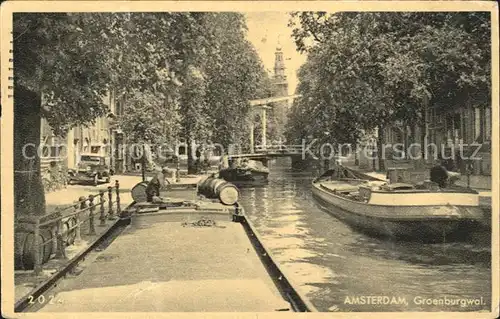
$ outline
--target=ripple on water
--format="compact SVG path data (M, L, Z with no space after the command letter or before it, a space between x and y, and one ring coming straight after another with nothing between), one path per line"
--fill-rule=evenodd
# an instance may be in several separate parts
M302 220L303 218L304 217L293 212L289 213L291 214L288 214L276 217L273 218L273 221L277 223L288 222L298 222ZM304 225L304 223L301 224ZM299 210L298 212L300 212Z
M267 238L263 239L263 244L264 244L266 248L268 248L274 253L275 250L284 248L293 249L304 247L305 243L303 239L295 237L282 236L270 237L272 236L267 236L264 233L263 236Z
M411 301L416 296L432 298L447 296L461 298L473 298L483 296L488 305L480 307L485 309L491 302L491 244L485 245L481 242L431 244L409 243L372 238L355 231L321 209L310 197L311 172L294 173L282 167L290 167L286 166L271 165L270 183L262 188L242 190L242 204L255 227L262 236L264 246L275 256L277 262L284 268L286 272L320 311L463 311L468 309L446 309L441 306L419 306L413 305L409 307L380 306L344 304L345 296L380 295L402 296Z
M330 268L316 264L307 262L305 261L301 262L295 261L296 262L280 263L288 274L293 275L293 281L304 285L314 283L331 283L337 276Z
M308 235L309 231L307 228L302 226L301 223L289 223L285 225L284 225L277 223L272 223L270 228L263 231L270 234L274 234L277 236L275 237L292 236L303 237L307 235Z
M277 249L273 250L273 254L281 261L291 262L292 261L298 261L305 260L305 259L319 256L320 255L316 252L302 248L298 248L284 249Z

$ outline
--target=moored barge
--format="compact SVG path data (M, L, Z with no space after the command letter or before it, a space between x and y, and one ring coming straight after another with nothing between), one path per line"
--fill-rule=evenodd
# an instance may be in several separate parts
M217 188L209 192L205 186L205 195L198 194L198 184L169 184L150 202L145 201L145 183L138 184L132 191L134 202L122 212L122 218L128 225L104 250L89 254L80 274L70 279L65 279L48 293L53 295L55 302L27 311L56 312L254 312L287 311L309 312L316 310L276 262L271 253L265 249L260 237L237 202L232 205L224 205L217 196L232 199L235 195L228 187L220 187L221 183L214 182ZM223 196L221 189L229 190Z
M340 165L334 169L327 172L312 182L312 195L321 208L353 228L372 235L422 241L442 241L469 231L481 223L484 215L479 205L479 194L474 190L463 188L440 189L431 182L415 185L403 183L390 183L350 169Z

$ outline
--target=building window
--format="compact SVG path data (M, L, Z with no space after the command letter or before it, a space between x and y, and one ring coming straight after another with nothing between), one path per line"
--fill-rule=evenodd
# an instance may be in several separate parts
M485 134L484 141L491 141L492 124L491 115L491 109L490 107L486 107L484 111L485 111L484 116L484 120Z
M123 115L123 102L119 100L118 99L115 103L115 114L116 116L120 116Z
M187 150L185 146L179 146L178 150L178 154L181 155L185 155L188 153L186 152Z
M459 137L459 144L461 139L462 144L463 143L467 143L468 139L469 136L467 127L468 121L468 115L469 109L462 109L461 113L461 117Z
M453 144L457 145L459 142L461 127L461 113L454 113L453 118L453 129L452 134Z
M480 107L476 107L475 109L474 107L474 141L477 141L481 134L481 125L481 109Z

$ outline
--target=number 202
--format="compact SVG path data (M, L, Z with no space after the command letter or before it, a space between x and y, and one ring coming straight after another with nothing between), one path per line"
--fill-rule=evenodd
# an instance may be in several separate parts
M34 304L36 303L41 304L45 304L46 302L50 304L53 304L54 297L55 296L51 295L47 298L46 299L44 295L41 295L36 298L32 297L34 296L29 296L28 299L29 304Z

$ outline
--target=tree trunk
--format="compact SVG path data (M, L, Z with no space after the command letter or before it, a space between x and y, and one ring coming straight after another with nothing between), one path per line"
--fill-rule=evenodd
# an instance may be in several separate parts
M416 123L412 123L410 126L410 140L409 145L417 143L416 132ZM416 153L412 147L411 152L411 158L415 158L417 154Z
M354 164L355 166L359 166L358 147L359 146L356 142L355 146L354 155L355 156L354 160Z
M426 146L427 148L426 141L426 126L427 125L423 124L421 126L421 137L420 135L421 143L421 152L422 162L424 162L425 164L426 154Z
M191 137L188 137L187 140L187 173L190 174L194 174L198 173L196 171L195 162L193 158L192 142Z
M45 212L45 196L41 178L40 157L37 152L40 147L41 121L41 94L30 91L20 86L15 86L14 97L14 190L15 216L28 215L43 215Z
M378 131L377 151L378 163L379 161L378 170L381 171L385 171L385 155L384 142L385 138L384 134L384 130L382 126L379 126Z

